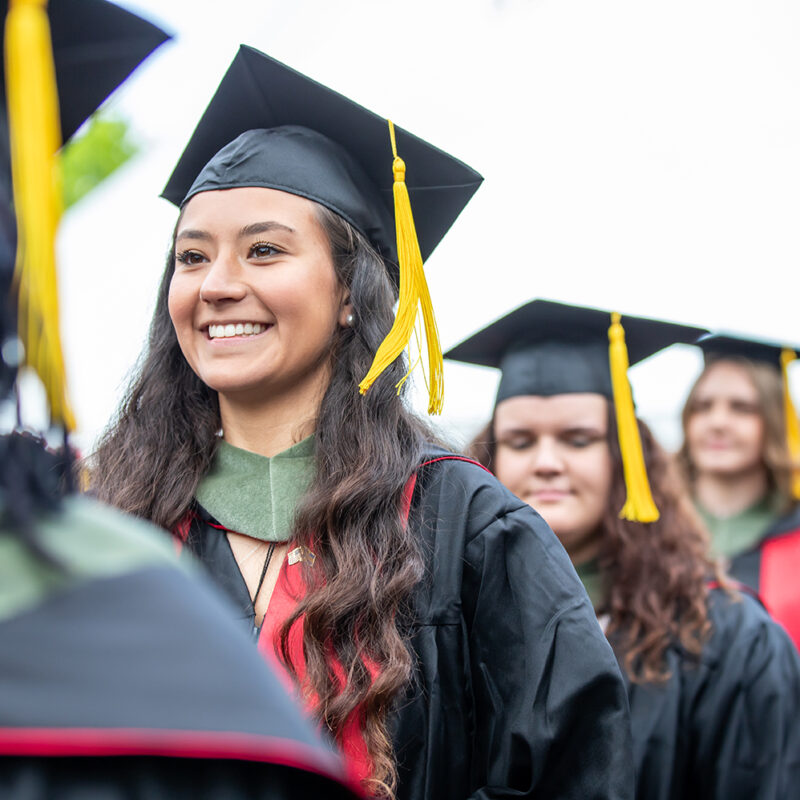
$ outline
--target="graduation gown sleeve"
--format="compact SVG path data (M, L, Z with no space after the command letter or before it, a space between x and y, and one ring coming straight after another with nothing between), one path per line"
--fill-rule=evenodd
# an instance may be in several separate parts
M751 800L781 800L800 797L800 658L784 630L772 621L752 598L745 596L733 599L718 590L711 593L710 610L715 633L704 654L687 711L692 710L689 736L696 744L693 782L697 796L709 800L720 800L739 797Z
M522 508L501 517L486 527L467 544L464 586L464 606L469 638L470 662L476 708L475 760L473 766L474 798L508 797L510 788L529 796L568 798L619 798L628 796L632 786L626 700L616 664L585 594L558 542L535 512Z
M668 681L662 684L630 683L629 689L637 780L637 798L650 800L792 800L800 797L800 662L787 635L751 597L732 595L716 588L709 595L709 616L713 628L699 658L692 657L676 644L667 651Z
M588 599L562 546L541 518L477 466L459 461L424 468L411 518L427 545L430 575L417 597L419 627L413 642L419 663L416 685L398 711L397 751L401 764L401 798L573 798L583 800L633 797L633 776L627 696L615 658L600 629Z

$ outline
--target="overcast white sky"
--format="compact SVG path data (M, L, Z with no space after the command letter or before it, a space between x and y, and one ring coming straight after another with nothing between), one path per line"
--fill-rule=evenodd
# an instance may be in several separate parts
M800 253L800 5L792 0L389 0L225 0L129 0L119 3L167 27L176 37L139 70L110 103L132 122L143 153L67 215L60 237L62 320L71 390L80 423L79 442L86 448L113 412L129 369L141 349L176 212L158 193L240 42L251 44L382 114L471 164L485 176L485 184L426 265L444 347L528 299L543 297L794 341L800 340L797 309ZM664 353L631 371L638 407L670 446L677 442L674 418L699 364L693 349ZM492 371L448 365L444 425L467 435L489 414L497 378Z

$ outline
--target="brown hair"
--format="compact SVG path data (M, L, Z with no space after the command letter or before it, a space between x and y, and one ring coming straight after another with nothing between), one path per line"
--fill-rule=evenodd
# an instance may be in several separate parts
M758 396L759 411L764 424L764 443L762 453L763 465L766 471L769 491L779 493L782 510L788 510L794 501L791 494L792 465L787 443L782 380L781 374L775 367L735 355L711 359L691 388L682 412L682 422L684 441L676 456L684 480L692 488L696 475L690 456L687 434L688 424L696 406L698 389L705 377L714 366L722 361L731 363L741 367L755 388Z
M708 556L708 540L669 458L643 422L638 421L644 457L654 499L660 512L659 520L648 525L619 519L619 511L625 502L626 490L613 408L609 403L608 441L612 462L613 475L606 510L601 524L599 561L605 584L605 599L602 611L610 616L607 634L615 649L621 651L625 668L632 680L638 682L661 682L669 677L666 661L667 648L676 644L695 657L699 654L711 628L707 608L708 580L724 581L718 568ZM495 444L493 419L468 447L468 454L494 472Z
M372 794L394 795L396 769L387 716L412 675L412 658L403 625L408 616L412 590L424 572L414 532L407 529L399 512L405 484L419 463L425 440L432 437L423 423L407 410L395 387L407 371L403 357L393 363L362 398L357 389L393 320L392 308L396 295L383 260L363 236L339 216L320 206L316 212L331 244L335 273L350 294L354 325L336 329L331 344L331 380L321 402L316 422L314 479L297 510L293 536L317 555L313 570L305 569L306 593L281 631L279 654L296 677L298 667L290 660L289 631L302 620L306 673L303 690L316 698L316 714L340 742L348 719L357 714L374 769L367 787ZM216 394L197 377L182 356L167 308L167 297L174 264L174 241L160 289L147 350L118 416L101 440L94 457L95 490L101 499L171 530L191 506L198 482L210 467L221 422ZM378 668L374 679L368 665Z

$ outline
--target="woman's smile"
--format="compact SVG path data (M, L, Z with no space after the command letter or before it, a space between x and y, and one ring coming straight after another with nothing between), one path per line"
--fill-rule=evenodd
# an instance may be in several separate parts
M723 451L736 448L736 443L728 439L709 439L698 442L698 447L703 449L715 451Z
M271 323L236 322L238 323L225 323L209 324L203 327L207 338L211 340L224 339L234 339L251 338L265 332L271 327Z
M551 487L534 488L529 494L537 503L558 503L563 501L574 493L568 489L562 489Z

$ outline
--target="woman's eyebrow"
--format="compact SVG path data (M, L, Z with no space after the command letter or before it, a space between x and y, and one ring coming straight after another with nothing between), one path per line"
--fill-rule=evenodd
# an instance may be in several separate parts
M206 231L194 229L184 229L176 236L176 241L183 239L193 239L209 241L212 239L211 234Z
M504 436L511 436L532 435L533 432L528 428L520 426L518 427L500 428L497 432L497 437Z
M254 235L278 230L292 234L296 232L293 228L277 221L266 221L249 224L241 228L238 234L238 238L243 238ZM207 231L196 229L184 229L177 235L176 240L189 239L208 241L212 240L213 236Z
M296 230L282 223L275 221L267 221L249 224L241 228L238 235L239 239L254 235L278 230L294 234Z
M562 435L573 435L577 434L605 436L607 432L598 426L586 424L578 424L567 427L562 430Z

